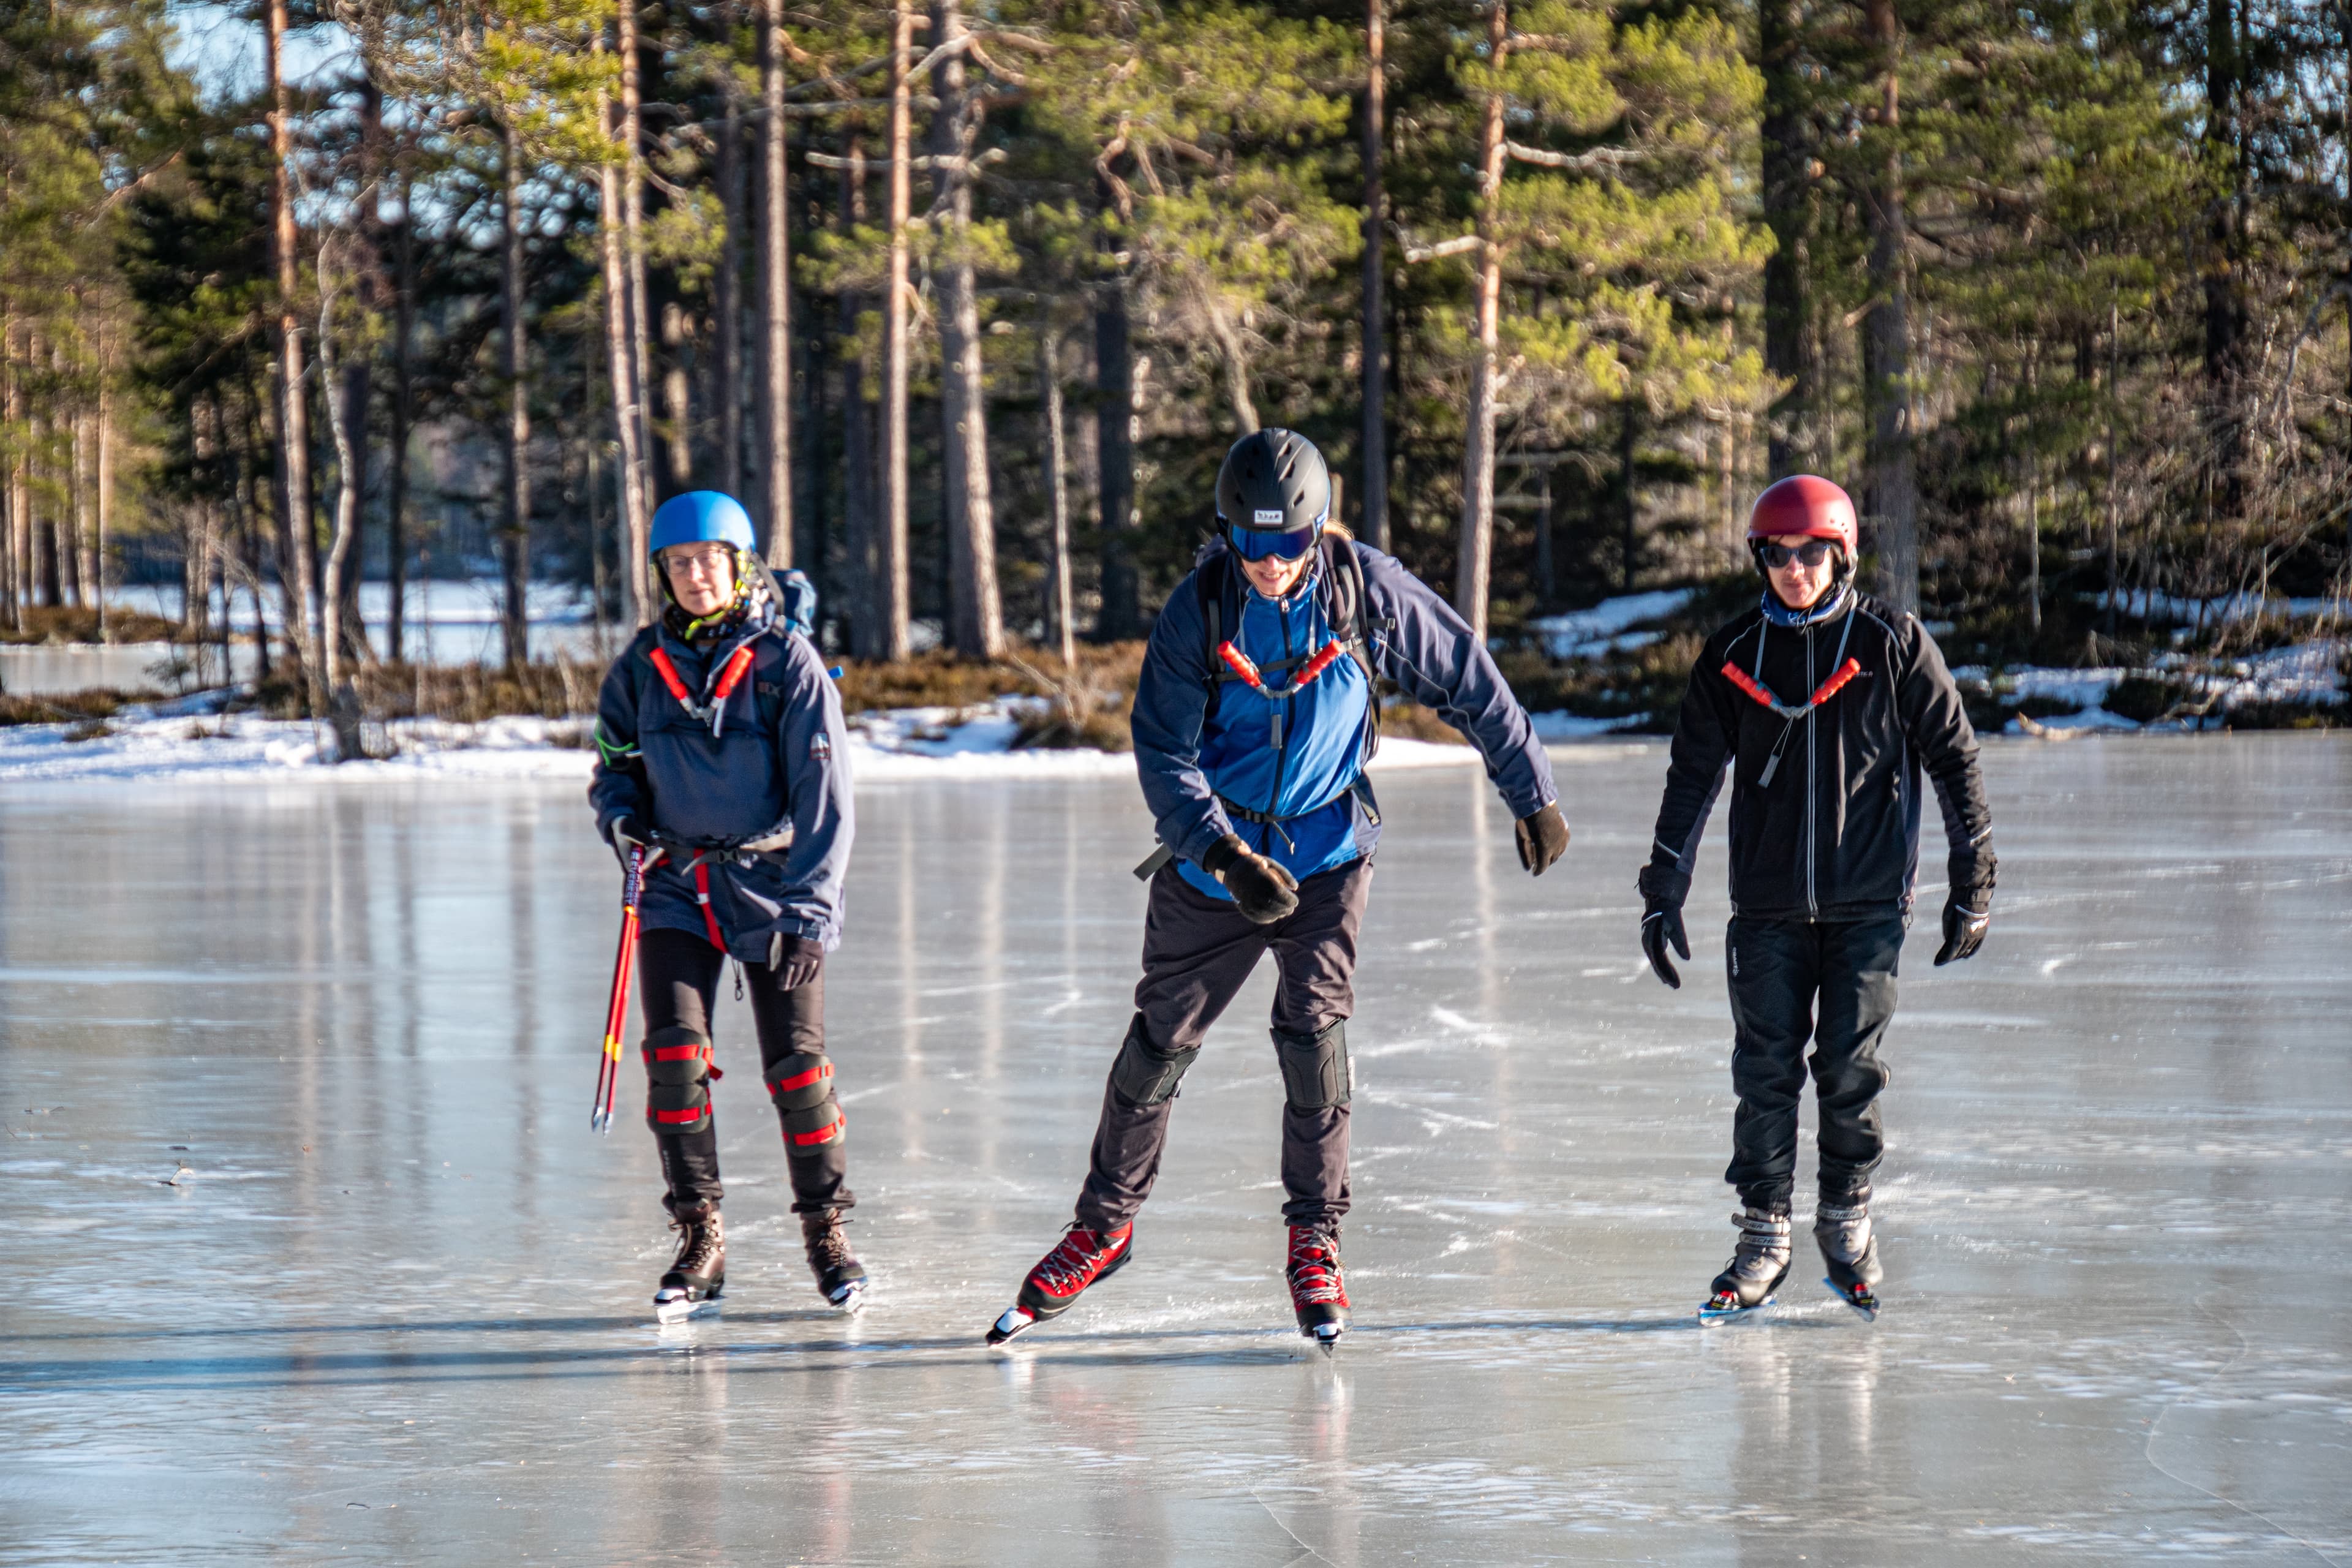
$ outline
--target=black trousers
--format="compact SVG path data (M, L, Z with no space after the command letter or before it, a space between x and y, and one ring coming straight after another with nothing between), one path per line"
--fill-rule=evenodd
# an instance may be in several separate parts
M691 1028L708 1037L726 955L703 938L673 930L646 931L640 941L639 962L644 1022L648 1035L673 1026ZM824 1052L822 971L805 984L790 990L779 984L776 972L764 963L746 962L742 967L764 1072L792 1054ZM671 1203L718 1203L722 1197L715 1115L699 1131L656 1133ZM838 1135L828 1143L804 1152L786 1148L796 1215L854 1205L854 1194L846 1188L844 1141Z
M1373 871L1370 861L1359 860L1300 882L1298 908L1284 920L1262 926L1247 920L1234 903L1200 892L1170 866L1157 872L1150 886L1140 979L1135 993L1140 1027L1162 1052L1195 1050L1265 954L1272 952L1280 973L1270 1022L1286 1035L1312 1035L1351 1016L1358 936ZM1076 1207L1078 1225L1108 1230L1133 1220L1155 1183L1175 1100L1140 1105L1108 1083L1087 1180ZM1349 1107L1306 1109L1285 1103L1281 1156L1286 1220L1296 1225L1336 1225L1351 1205L1348 1173Z
M1738 1100L1734 1126L1734 1156L1725 1174L1748 1206L1788 1212L1795 1182L1800 1102L1810 1066L1819 1107L1819 1191L1832 1203L1865 1191L1884 1152L1877 1097L1892 1077L1876 1050L1895 1008L1897 968L1908 917L1892 911L1882 918L1831 922L1734 917L1727 934L1727 961L1735 1031L1731 1074Z

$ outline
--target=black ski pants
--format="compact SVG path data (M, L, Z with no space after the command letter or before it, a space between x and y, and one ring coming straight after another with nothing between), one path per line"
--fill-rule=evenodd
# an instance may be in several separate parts
M1831 922L1734 917L1727 935L1727 963L1735 1029L1732 1073L1737 1100L1733 1158L1725 1174L1747 1206L1788 1213L1795 1184L1800 1102L1810 1068L1819 1106L1819 1192L1832 1203L1865 1191L1884 1152L1877 1097L1892 1076L1876 1051L1895 1007L1898 959L1909 920L1899 911L1880 917Z
M1361 859L1302 880L1296 911L1265 926L1249 921L1234 903L1193 889L1171 865L1151 879L1134 1026L1163 1058L1195 1050L1265 953L1273 952L1279 973L1271 1020L1274 1029L1293 1037L1315 1036L1351 1016L1357 942L1373 868ZM1076 1205L1076 1222L1088 1229L1113 1229L1132 1220L1154 1186L1175 1098L1142 1104L1122 1092L1116 1066L1106 1091L1088 1174ZM1289 1224L1335 1226L1350 1206L1348 1168L1349 1107L1345 1103L1305 1109L1286 1097L1280 1170L1286 1196L1282 1213Z
M709 1039L712 1014L727 955L701 937L670 929L646 931L638 946L643 1012L647 1035L682 1026ZM779 984L777 972L762 963L744 962L742 971L765 1073L791 1056L824 1054L823 971L803 986L787 989ZM656 1133L671 1204L719 1203L723 1195L714 1114L698 1131ZM856 1199L845 1184L846 1162L843 1138L837 1131L828 1143L799 1151L787 1144L787 1163L797 1215L851 1206Z

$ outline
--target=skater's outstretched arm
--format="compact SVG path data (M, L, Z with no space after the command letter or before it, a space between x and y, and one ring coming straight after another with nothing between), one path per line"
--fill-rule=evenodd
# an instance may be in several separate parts
M1485 761L1488 774L1515 819L1528 818L1557 800L1558 791L1547 755L1526 710L1468 624L1437 594L1391 557L1369 546L1355 545L1373 619L1392 621L1392 628L1374 633L1378 668L1414 700L1430 708L1465 736Z
M778 676L784 689L777 735L779 761L787 780L793 840L782 859L782 901L788 916L800 921L799 935L832 951L839 942L841 895L855 831L851 781L848 773L845 723L838 690L812 644L796 633L780 637L789 656Z
M1141 788L1155 820L1159 840L1179 856L1200 866L1213 847L1234 830L1199 763L1210 673L1204 662L1205 625L1189 577L1171 595L1153 628L1144 658L1130 721Z

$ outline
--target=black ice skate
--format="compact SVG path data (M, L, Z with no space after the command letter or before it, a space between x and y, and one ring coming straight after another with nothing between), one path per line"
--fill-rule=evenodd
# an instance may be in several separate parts
M1336 1233L1303 1225L1289 1228L1289 1247L1286 1273L1300 1332L1329 1355L1349 1325L1349 1304Z
M985 1335L988 1346L1000 1346L1034 1324L1064 1313L1087 1288L1123 1267L1130 1257L1131 1224L1100 1232L1073 1225L1025 1278L1014 1304L998 1318Z
M839 1311L854 1314L862 1308L866 1283L866 1272L849 1247L842 1230L845 1222L838 1209L827 1209L801 1216L808 1262L826 1301Z
M1732 1259L1712 1283L1710 1300L1699 1309L1698 1316L1704 1323L1742 1314L1772 1303L1774 1291L1786 1280L1791 1263L1791 1223L1790 1215L1748 1208L1732 1217L1741 1233Z
M1873 1289L1882 1277L1866 1193L1854 1195L1846 1205L1833 1205L1824 1200L1817 1205L1814 1234L1829 1272L1823 1283L1866 1319L1874 1321L1880 1305Z
M662 1276L654 1301L656 1321L667 1325L719 1312L725 1269L723 1223L716 1204L671 1204L672 1227L681 1233L680 1248L670 1268Z

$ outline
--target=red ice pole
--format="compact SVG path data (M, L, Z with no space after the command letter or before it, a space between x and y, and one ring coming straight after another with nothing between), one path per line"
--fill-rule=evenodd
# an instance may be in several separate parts
M646 853L641 845L631 849L625 873L623 916L600 1059L599 1074L592 1108L592 1131L608 1134L613 1116L621 1053L621 1036L625 1027L632 973L639 930L639 909Z

